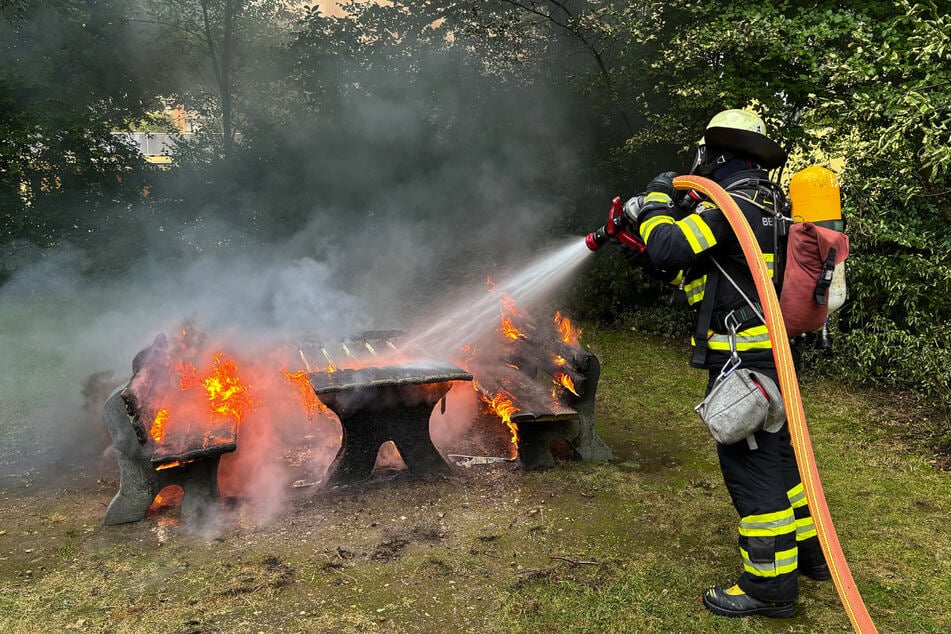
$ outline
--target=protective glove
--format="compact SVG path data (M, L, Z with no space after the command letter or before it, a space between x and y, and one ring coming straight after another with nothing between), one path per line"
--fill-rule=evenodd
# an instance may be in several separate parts
M672 182L674 177L678 176L678 172L668 171L657 175L651 180L646 189L647 194L658 192L664 193L669 196L673 196L675 189Z
M660 192L652 192L630 198L623 206L623 212L630 225L630 231L636 236L640 237L640 225L648 216L657 213L670 213L673 206L672 198L667 194Z
M648 185L647 192L631 198L624 204L623 209L624 214L630 223L634 234L639 236L639 227L642 221L655 212L661 212L668 213L673 206L671 197L675 190L672 182L673 178L677 176L677 172L664 172L655 177Z

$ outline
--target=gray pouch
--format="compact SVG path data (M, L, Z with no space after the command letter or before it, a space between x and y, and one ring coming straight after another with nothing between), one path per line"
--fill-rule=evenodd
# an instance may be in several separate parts
M751 449L757 448L753 434L761 429L775 434L785 422L785 413L780 390L771 378L755 371L744 368L738 368L720 376L707 396L695 409L716 441L721 444L730 445L746 439Z

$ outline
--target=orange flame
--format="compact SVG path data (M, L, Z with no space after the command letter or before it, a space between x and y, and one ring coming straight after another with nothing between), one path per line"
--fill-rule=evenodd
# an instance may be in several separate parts
M286 378L297 386L308 415L308 419L312 418L315 412L323 413L328 411L326 407L317 397L312 386L307 377L306 371L299 371L291 374L287 369L282 369L282 373Z
M527 338L527 335L523 333L515 327L510 316L518 316L521 314L516 310L514 298L505 293L501 293L499 298L501 318L501 331L505 337L514 340L521 338Z
M173 461L161 464L155 467L155 470L158 471L172 468L180 466L194 461L189 460L184 461L173 460Z
M253 406L248 387L238 376L237 365L233 360L222 360L222 353L217 353L206 376L202 376L193 364L179 360L173 368L178 375L178 386L182 392L189 392L197 387L204 391L209 415L230 418L240 425ZM150 428L150 434L154 441L159 444L165 441L167 429L180 405L185 407L185 402L168 395L167 399L163 398L162 408L157 411ZM169 401L177 403L174 407L169 405ZM205 432L210 433L212 430L210 426ZM168 469L169 464L162 467Z
M193 364L179 360L176 364L175 368L179 376L179 386L182 391L186 391L192 388L203 384L203 380L198 373L197 370Z
M514 451L514 455L517 455L518 431L517 427L511 420L511 416L521 410L514 403L512 396L503 390L502 390L490 398L480 387L477 381L473 380L473 385L480 397L489 407L490 411L499 416L509 429L512 435L511 440Z
M239 425L252 405L247 386L243 384L237 374L237 364L232 360L221 361L222 353L215 354L211 375L204 379L204 385L212 411L219 415L233 418Z
M565 373L557 373L554 378L558 381L559 384L567 389L576 396L580 396L576 390L574 383L571 377Z
M516 308L516 302L511 296L503 292L500 296L500 305L502 310L512 315L520 316L520 312Z
M156 413L150 429L150 434L156 443L160 443L164 440L165 430L165 426L169 418L169 411L166 409L161 409Z
M515 340L519 338L528 338L525 334L519 331L512 323L510 318L503 316L501 322L501 331L505 337Z
M554 322L558 328L559 334L563 342L567 344L576 345L578 342L581 331L580 329L574 329L570 320L570 319L561 315L560 311L556 311L554 318Z

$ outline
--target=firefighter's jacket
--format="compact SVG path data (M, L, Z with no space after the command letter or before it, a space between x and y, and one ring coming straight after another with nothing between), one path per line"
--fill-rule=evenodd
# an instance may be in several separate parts
M702 316L705 312L713 315L705 329L700 318L692 340L695 352L690 365L705 368L721 368L731 356L729 339L724 321L730 311L736 309L742 320L737 331L736 349L745 366L774 367L772 349L767 326L749 309L749 305L729 280L716 269L711 257L715 259L762 314L762 309L752 276L736 236L725 215L711 201L704 199L691 212L678 220L675 209L649 213L640 220L639 230L654 268L666 273L663 277L684 290L688 304L700 310L705 299L714 303L705 311L697 311ZM768 182L767 172L755 169L739 171L719 180L718 184L729 192L749 222L772 277L776 241L772 211L780 206L778 185L773 187L774 192L748 184L755 181Z

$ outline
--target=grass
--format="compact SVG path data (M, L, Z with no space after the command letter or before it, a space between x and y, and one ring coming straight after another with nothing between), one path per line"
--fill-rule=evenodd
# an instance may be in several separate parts
M737 574L736 518L720 476L712 441L692 410L703 390L705 374L688 368L686 347L628 331L589 329L584 336L603 363L598 395L598 432L617 454L610 464L565 461L547 472L526 472L507 464L464 469L444 481L403 476L336 491L303 490L284 515L263 526L244 520L240 507L231 512L232 523L214 537L193 534L170 515L123 526L101 527L104 509L116 489L109 463L89 466L50 485L22 476L0 479L0 631L219 632L814 632L847 631L851 627L832 584L802 580L798 615L790 620L726 619L710 615L698 601L705 586L731 582ZM830 380L811 380L802 386L808 421L826 497L855 581L880 632L943 632L951 630L951 540L947 539L949 473L936 470L928 453L910 441L909 415L892 395L846 389Z

